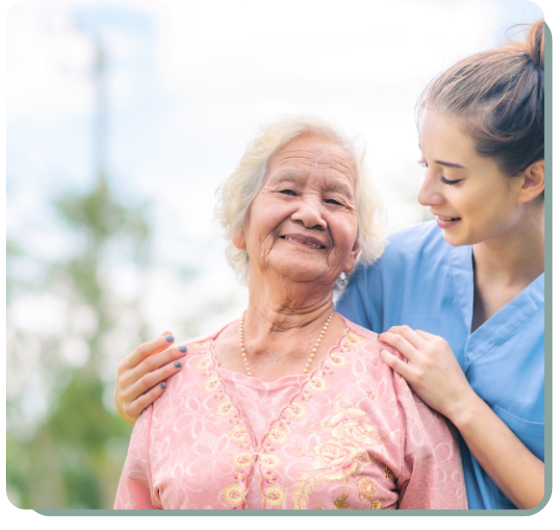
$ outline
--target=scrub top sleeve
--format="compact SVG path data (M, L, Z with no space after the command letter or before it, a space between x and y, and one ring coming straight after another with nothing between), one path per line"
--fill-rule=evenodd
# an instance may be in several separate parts
M151 431L152 415L152 404L139 417L133 429L127 456L118 487L114 509L155 509L157 502L152 496L152 481L149 448L149 440Z

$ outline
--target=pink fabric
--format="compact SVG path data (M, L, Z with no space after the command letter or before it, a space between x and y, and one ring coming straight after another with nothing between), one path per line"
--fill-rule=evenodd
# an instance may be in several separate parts
M269 383L219 368L213 356L213 336L187 345L188 350L183 369L169 379L165 393L142 413L134 428L115 503L118 509L467 509L467 503L459 448L446 420L425 405L411 390L404 379L388 367L378 355L382 345L373 333L347 321L347 330L312 374L287 376Z

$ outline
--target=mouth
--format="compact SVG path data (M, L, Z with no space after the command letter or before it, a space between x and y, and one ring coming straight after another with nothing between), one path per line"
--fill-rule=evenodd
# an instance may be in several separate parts
M435 216L439 220L444 222L448 222L457 221L461 219L462 218L458 217L445 216L437 213L430 208L430 213Z
M447 217L439 215L436 215L440 220L448 222L449 221L457 221L461 219L460 217L455 218L453 217Z
M310 236L306 236L298 234L288 234L286 235L278 236L282 239L301 245L311 248L318 249L326 249L326 246L322 244L319 240Z

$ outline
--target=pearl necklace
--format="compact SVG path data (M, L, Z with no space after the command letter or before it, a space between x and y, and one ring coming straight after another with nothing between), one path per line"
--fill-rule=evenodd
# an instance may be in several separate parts
M334 312L334 309L330 314L326 322L321 331L319 338L315 344L311 354L307 362L303 373L306 374L323 337L329 325ZM242 316L240 320L240 343L243 361L246 369L247 375L252 376L245 350L244 343L244 322L246 311L244 311Z

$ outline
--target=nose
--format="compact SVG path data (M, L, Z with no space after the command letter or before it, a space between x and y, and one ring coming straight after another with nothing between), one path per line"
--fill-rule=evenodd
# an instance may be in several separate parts
M298 204L296 211L295 210L291 217L292 221L301 223L306 229L314 229L325 230L327 227L327 223L322 214L322 206L317 199L302 197Z
M441 205L445 203L445 198L438 190L438 185L437 176L430 174L429 169L426 169L423 182L418 195L418 202L424 206Z

